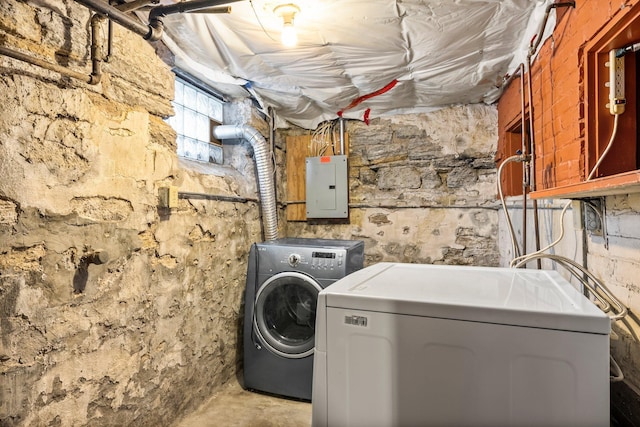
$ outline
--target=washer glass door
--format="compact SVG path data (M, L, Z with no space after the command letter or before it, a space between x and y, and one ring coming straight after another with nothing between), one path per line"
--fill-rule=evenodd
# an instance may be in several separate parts
M295 272L282 272L268 279L259 289L256 298L254 313L254 329L269 350L284 357L291 358L301 358L312 354L314 345L316 309L318 293L322 290L321 286L314 280L308 276Z

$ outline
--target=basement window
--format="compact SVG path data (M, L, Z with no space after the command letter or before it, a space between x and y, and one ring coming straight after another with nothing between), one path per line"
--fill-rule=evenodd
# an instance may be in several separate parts
M175 115L167 120L177 134L177 156L192 160L210 163L223 164L222 142L217 140L213 135L213 128L223 123L223 111L224 103L216 94L205 85L192 77L176 73L175 86L175 95L172 104L174 108Z
M585 163L585 178L589 175L606 149L613 133L616 114L610 109L611 65L611 52L620 54L615 61L617 67L623 66L617 74L620 81L617 86L620 95L615 103L625 111L618 114L618 125L610 150L597 169L592 179L610 177L640 170L640 136L638 122L640 115L638 82L640 78L639 67L640 49L640 3L614 19L595 36L593 40L586 48L586 70L585 88L587 104L586 116L587 130L587 149Z
M518 196L523 194L523 162L512 162L504 166L501 178L502 189L504 197L511 196ZM504 158L497 159L500 162L505 160L510 156L518 154L522 152L522 125L520 115L508 126L505 134L504 145L504 152L501 153ZM525 144L528 154L530 151L528 125L528 118L526 124Z

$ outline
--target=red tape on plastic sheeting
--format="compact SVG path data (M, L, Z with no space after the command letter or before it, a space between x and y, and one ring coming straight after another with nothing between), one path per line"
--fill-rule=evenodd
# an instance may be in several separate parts
M371 98L385 93L392 89L398 83L398 79L394 79L384 87L376 91L359 97L354 100L345 108L339 111L337 114L341 118L344 112L344 111L348 110L356 106L366 100Z
M371 110L370 108L367 108L365 111L363 118L363 120L368 127L369 124L369 117Z

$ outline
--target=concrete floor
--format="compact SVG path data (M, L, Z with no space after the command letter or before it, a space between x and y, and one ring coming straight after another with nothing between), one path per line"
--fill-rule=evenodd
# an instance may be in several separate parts
M182 419L174 427L304 427L311 425L311 403L303 402L275 397L243 390L237 381L233 381L212 397L195 412Z
M198 410L179 421L172 427L309 427L311 423L311 403L291 400L243 390L238 382L234 380L204 403ZM636 408L635 412L626 407L622 410L614 408L614 402L620 403L620 395L613 388L618 384L625 385L621 383L615 383L612 387L612 412L611 427L627 427L640 426L640 399L630 405ZM629 406L629 402L622 402Z

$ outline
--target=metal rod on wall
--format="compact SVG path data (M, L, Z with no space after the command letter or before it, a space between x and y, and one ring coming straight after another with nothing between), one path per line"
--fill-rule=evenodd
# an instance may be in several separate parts
M0 54L46 69L56 72L62 75L74 78L83 81L87 83L91 83L92 78L90 75L75 71L65 67L36 58L30 56L20 52L4 46L0 46Z
M113 6L101 0L73 0L83 5L92 10L99 13L112 20L129 30L144 37L145 39L154 41L159 39L161 36L161 32L159 32L150 25L144 24L128 15L124 12Z
M247 202L257 203L259 199L252 198L248 198L236 196L218 195L202 193L190 192L178 192L178 198L183 199L197 199L210 200L231 202L242 203L249 203Z
M340 153L341 155L345 155L345 129L344 120L341 116L341 118L339 118L339 126L340 132L339 130L340 136Z

